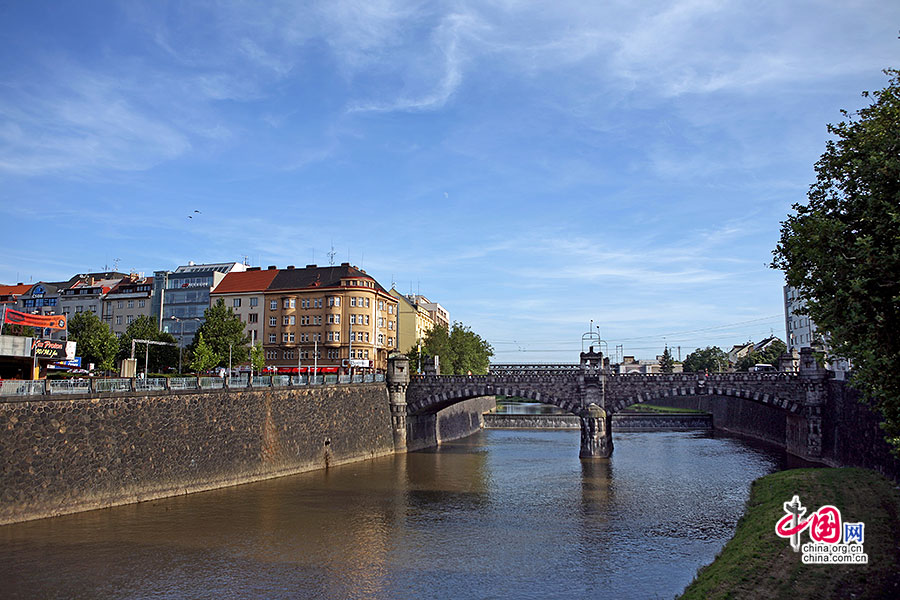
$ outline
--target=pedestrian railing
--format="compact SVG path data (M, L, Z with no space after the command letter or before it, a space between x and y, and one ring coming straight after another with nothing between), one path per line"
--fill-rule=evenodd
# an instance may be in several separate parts
M93 390L95 392L114 392L131 391L131 380L120 378L118 379L98 379L94 381ZM87 391L91 391L89 387ZM52 382L52 384L57 382Z
M254 388L267 387L282 388L287 387L333 384L379 383L384 382L385 378L383 373L375 374L338 374L310 375L238 376L230 378L214 377L124 378L89 378L46 380L0 380L0 397L11 397L103 393L119 393L169 390L179 391L186 390L235 389L250 387Z
M49 383L49 388L50 394L71 394L90 393L90 380L84 380L51 380Z
M199 389L199 383L197 377L174 377L169 379L169 389L176 390L195 389Z
M147 378L143 379L134 379L135 391L141 391L162 390L166 389L166 378Z

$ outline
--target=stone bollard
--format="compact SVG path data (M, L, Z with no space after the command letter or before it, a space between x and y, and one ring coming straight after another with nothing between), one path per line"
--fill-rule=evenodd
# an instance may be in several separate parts
M608 458L613 452L613 443L611 433L611 415L595 403L591 403L587 408L584 415L580 417L581 423L581 441L580 458Z

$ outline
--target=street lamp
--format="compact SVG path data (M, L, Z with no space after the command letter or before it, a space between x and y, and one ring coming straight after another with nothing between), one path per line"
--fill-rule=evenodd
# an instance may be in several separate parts
M183 347L184 321L191 320L199 321L200 319L195 317L193 318L187 318L183 319L172 315L171 319L179 323L180 323L180 333L178 346L179 350L179 362L178 371L179 375L182 374L182 363Z

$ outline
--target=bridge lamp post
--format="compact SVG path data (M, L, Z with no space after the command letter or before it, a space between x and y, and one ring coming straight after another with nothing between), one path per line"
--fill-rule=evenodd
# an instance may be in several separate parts
M193 320L198 321L201 319L195 318L197 317L184 319L174 316L170 317L176 322L180 323L180 333L178 346L179 350L179 364L178 368L179 376L182 372L182 365L183 345L184 321L189 320Z

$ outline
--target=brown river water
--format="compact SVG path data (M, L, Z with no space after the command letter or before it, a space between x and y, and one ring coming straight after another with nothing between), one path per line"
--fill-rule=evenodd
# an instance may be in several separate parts
M486 598L673 598L691 581L697 569L710 562L732 534L754 479L784 467L784 455L767 447L706 432L663 432L614 434L615 451L609 460L580 461L578 431L486 430L434 450L366 461L315 472L197 494L0 527L0 598L323 598L327 599Z

